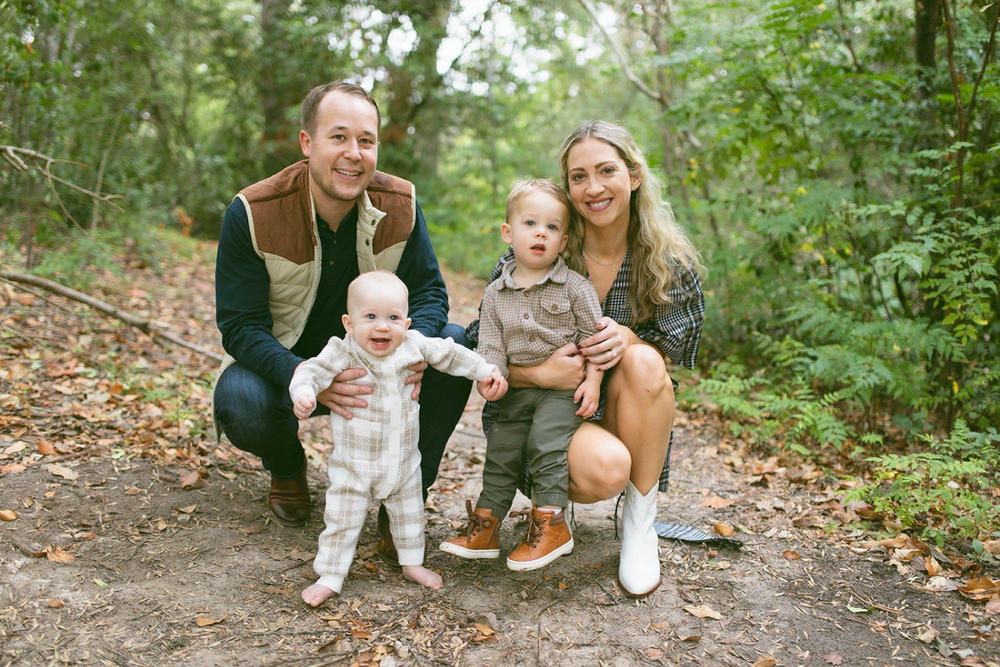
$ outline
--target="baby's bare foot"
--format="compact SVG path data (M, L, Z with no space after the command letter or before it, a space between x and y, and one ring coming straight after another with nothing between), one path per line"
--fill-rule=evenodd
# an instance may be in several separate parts
M435 572L420 565L402 566L402 573L404 577L410 580L429 588L437 590L441 588L443 581L441 576Z
M303 600L308 604L314 607L320 606L319 605L334 594L334 591L329 588L318 583L316 583L303 590L301 594Z

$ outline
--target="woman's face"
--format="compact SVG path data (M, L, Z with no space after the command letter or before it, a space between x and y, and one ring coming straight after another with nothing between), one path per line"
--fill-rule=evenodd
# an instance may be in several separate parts
M570 147L567 157L567 173L570 198L575 208L588 224L603 227L622 225L627 227L630 213L630 195L639 185L639 179L631 176L626 165L614 147L600 139L587 138Z

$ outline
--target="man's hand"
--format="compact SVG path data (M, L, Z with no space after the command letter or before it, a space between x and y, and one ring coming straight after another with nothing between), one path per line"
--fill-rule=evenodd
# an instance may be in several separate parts
M405 379L404 384L410 384L414 385L411 397L414 401L418 401L421 388L422 378L425 370L428 366L426 360L409 365L408 368L412 373Z
M350 420L353 416L349 409L353 407L367 407L368 401L359 397L373 393L373 387L367 384L361 384L352 382L368 374L366 370L361 368L351 368L340 372L333 380L329 386L317 395L317 401L326 406L334 413Z

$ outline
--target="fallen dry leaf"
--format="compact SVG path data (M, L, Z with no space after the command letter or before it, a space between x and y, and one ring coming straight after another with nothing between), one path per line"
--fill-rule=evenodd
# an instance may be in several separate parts
M783 551L782 556L787 560L796 560L801 559L801 555L795 551L790 549Z
M918 635L918 639L923 642L928 644L933 642L937 639L940 634L940 632L930 626Z
M1000 583L994 581L988 577L970 577L965 586L957 586L956 588L960 594L972 600L988 600L1000 593Z
M700 504L700 506L715 509L719 509L727 506L736 501L722 498L716 495L712 495L705 498Z
M14 510L10 509L4 509L0 511L0 520L7 521L13 521L18 518L18 514Z
M179 483L182 489L192 489L201 488L205 485L199 471L193 470L181 474L179 478Z
M75 556L67 552L60 547L56 547L55 549L50 549L46 550L46 558L50 561L58 563L67 563L75 561Z
M762 655L753 663L753 667L774 667L777 663L777 659L770 655Z
M682 608L687 612L699 618L710 618L718 620L722 620L722 615L718 612L705 605L693 606L694 605L689 605Z
M488 625L483 623L476 622L474 625L478 632L485 636L489 636L495 634L495 630Z
M78 479L79 475L76 471L58 464L48 464L46 468L49 473L66 479L72 481Z
M916 584L910 584L919 589L931 592L947 592L956 590L960 587L957 582L942 576L936 576L929 579L926 585Z
M222 622L226 618L225 614L223 617L217 619L209 617L203 616L197 616L195 620L196 624L200 627L204 627L217 624Z
M683 641L692 643L700 641L702 637L700 634L688 628L678 628L676 631L677 637Z
M38 450L40 454L45 455L50 455L55 453L55 450L52 444L44 440L39 440L36 445Z
M730 537L735 533L735 529L732 525L725 523L714 523L713 528L716 533L726 537Z
M836 665L841 665L843 660L839 654L835 653L831 653L824 656L823 657L825 661L829 664Z
M59 609L64 607L64 603L60 599L56 598L52 598L47 603L49 608Z

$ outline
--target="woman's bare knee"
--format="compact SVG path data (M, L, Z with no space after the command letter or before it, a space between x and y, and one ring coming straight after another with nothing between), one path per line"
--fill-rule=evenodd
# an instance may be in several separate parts
M636 391L651 392L660 392L667 383L666 365L658 350L648 345L636 344L628 347L616 369L615 376L621 376L624 385Z
M570 473L570 498L577 502L593 502L613 497L624 489L629 479L632 461L629 451L619 439L603 428L591 423L582 425L571 444L568 454Z

